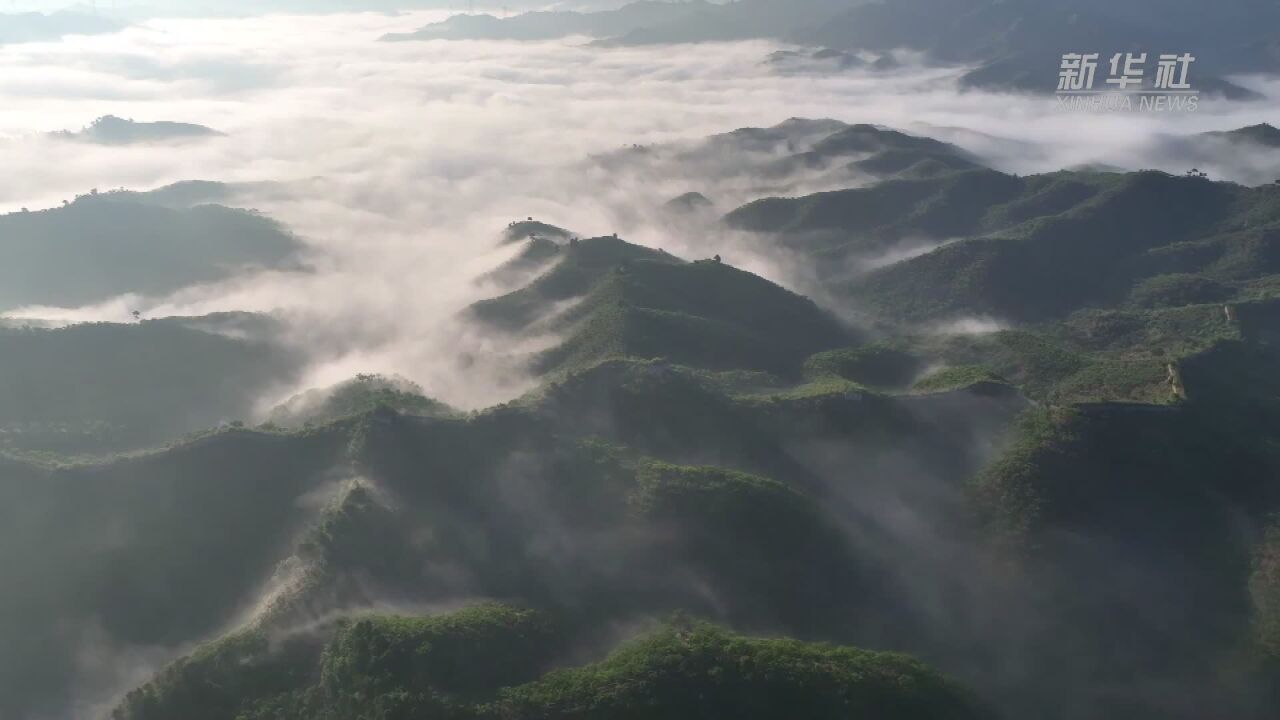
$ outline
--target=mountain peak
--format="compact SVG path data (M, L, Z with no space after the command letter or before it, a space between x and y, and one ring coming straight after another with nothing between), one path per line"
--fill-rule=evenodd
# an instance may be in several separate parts
M1260 123L1229 131L1209 134L1213 136L1225 138L1233 142L1247 142L1269 147L1275 147L1280 148L1280 130L1268 123Z

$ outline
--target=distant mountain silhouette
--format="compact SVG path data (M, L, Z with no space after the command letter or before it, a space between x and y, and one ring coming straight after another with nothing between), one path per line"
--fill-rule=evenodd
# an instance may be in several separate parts
M1204 133L1205 137L1219 138L1238 143L1251 144L1274 148L1280 148L1280 129L1266 123L1239 128L1235 130Z
M639 45L751 39L774 39L820 49L770 56L769 63L784 66L820 61L838 70L865 66L853 52L866 51L882 56L899 48L922 52L932 63L977 66L963 81L964 86L1032 92L1053 92L1061 54L1073 51L1170 53L1197 52L1193 85L1203 93L1233 99L1257 99L1257 94L1223 79L1229 73L1273 71L1280 58L1280 5L1262 0L1225 0L1215 5L1212 19L1202 21L1193 2L1172 0L1156 10L1138 12L1141 3L1091 1L1064 6L1033 0L895 0L886 3L857 0L744 0L719 5L697 0L685 3L636 2L615 10L599 12L533 12L502 18L486 15L457 15L414 32L385 36L389 40L438 39L544 40L572 35L593 35L600 46ZM1187 27L1197 27L1194 37L1184 32Z
M168 121L140 122L111 115L107 115L99 118L81 130L76 132L62 131L53 134L58 137L107 145L126 145L131 144L181 141L218 136L222 133L201 125Z
M503 18L485 14L460 14L410 33L394 33L381 38L388 41L442 39L542 40L574 35L588 35L603 37L625 34L636 28L655 24L688 22L693 15L717 7L703 0L673 3L647 0L626 5L616 10L593 12L555 11L536 11Z

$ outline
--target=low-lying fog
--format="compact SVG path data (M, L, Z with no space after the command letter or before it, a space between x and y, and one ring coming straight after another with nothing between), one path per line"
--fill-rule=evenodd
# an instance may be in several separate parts
M1170 153L1164 136L1237 128L1275 118L1280 80L1241 79L1271 100L1236 104L1203 98L1198 113L1100 113L1088 117L1058 108L1056 99L957 91L958 69L926 68L907 60L903 70L812 75L776 74L763 61L777 46L760 41L630 49L591 47L587 38L541 43L458 41L378 43L383 33L408 31L445 16L436 12L205 20L151 20L113 34L0 47L0 211L52 207L92 188L147 189L187 179L291 182L290 191L242 199L283 222L306 242L315 272L254 274L164 297L115 299L90 308L26 308L13 315L67 320L126 320L135 308L149 318L230 310L273 311L288 319L296 337L318 352L308 384L336 382L358 372L398 373L421 383L429 393L461 407L479 407L513 396L523 385L492 353L513 351L503 340L475 335L453 319L460 308L500 290L474 280L517 249L499 246L499 234L509 221L531 216L589 236L612 233L687 257L707 256L733 240L705 232L674 234L657 220L662 203L689 190L704 192L722 213L759 196L760 190L725 163L610 171L588 158L637 145L690 141L743 126L767 126L795 116L881 124L958 143L1005 172L1033 173L1086 164L1185 171L1188 159ZM100 146L50 137L48 131L76 130L106 113L141 120L199 123L226 134L179 145ZM743 252L725 260L794 287L800 282L768 259ZM1214 178L1258 181L1253 168L1200 165ZM788 179L791 194L829 189L821 176Z

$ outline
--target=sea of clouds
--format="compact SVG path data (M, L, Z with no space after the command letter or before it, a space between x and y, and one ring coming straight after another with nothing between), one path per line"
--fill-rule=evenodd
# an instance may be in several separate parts
M303 385L328 385L360 372L400 373L458 407L482 407L511 397L529 385L512 357L536 349L479 331L458 318L467 305L504 290L476 280L518 251L500 243L501 230L512 220L533 216L588 236L620 232L625 239L696 258L733 243L711 225L677 231L657 220L662 203L686 191L702 191L725 212L763 192L729 168L674 163L641 171L588 161L636 145L688 142L743 126L769 126L794 116L881 124L957 143L1008 172L1033 173L1092 163L1183 172L1191 158L1170 152L1167 137L1239 127L1275 117L1280 81L1261 77L1241 80L1273 99L1250 103L1203 100L1197 113L1085 113L1061 111L1053 98L958 91L959 69L908 64L900 71L802 75L773 73L763 59L780 46L763 41L638 48L595 48L586 37L535 43L477 41L377 42L384 33L409 31L446 15L435 11L403 14L273 15L236 19L153 19L112 34L0 47L0 212L51 207L92 188L147 189L190 179L285 182L293 191L243 199L286 225L306 243L309 272L257 272L161 298L120 297L86 308L27 308L15 315L64 321L126 321L134 308L149 318L230 310L272 312L288 321L292 341L310 348L316 360ZM55 139L47 132L79 128L104 115L205 124L226 135L176 146L100 146ZM1197 164L1216 178L1258 182L1277 159L1234 155ZM797 289L806 290L802 275L770 253L742 252L726 260ZM789 178L788 194L831 189L823 177Z

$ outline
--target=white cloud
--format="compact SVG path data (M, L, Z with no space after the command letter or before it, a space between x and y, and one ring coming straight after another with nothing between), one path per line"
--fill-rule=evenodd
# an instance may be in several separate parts
M291 322L297 339L318 349L315 382L332 381L356 371L400 373L454 404L474 408L509 397L526 383L503 356L514 349L454 321L457 312L486 292L472 281L513 251L497 247L497 234L509 220L530 215L589 235L622 231L626 237L681 253L705 254L709 243L729 243L655 222L661 202L692 189L706 192L724 212L761 189L740 179L703 177L698 168L668 168L658 173L609 173L583 159L629 145L688 140L738 127L771 125L793 116L826 117L906 128L946 137L994 158L1002 169L1027 173L1087 162L1177 168L1176 159L1144 156L1153 135L1235 127L1275 116L1275 102L1222 106L1206 101L1196 114L1083 116L1058 111L1053 100L955 91L956 71L918 68L895 72L806 77L774 76L761 61L775 46L765 41L650 48L589 49L582 39L542 43L444 42L378 43L380 34L416 28L439 14L369 15L279 16L217 20L153 20L115 34L0 47L0 149L7 171L0 176L0 209L50 206L88 188L147 188L190 178L247 181L325 178L294 199L254 198L254 203L302 235L319 270L312 274L268 273L182 291L169 298L114 300L68 317L109 317L140 304L149 316L241 309L277 311ZM210 125L228 136L177 147L101 147L50 140L44 131L78 127L106 113L144 120L173 120ZM765 254L729 259L780 281L796 277Z

